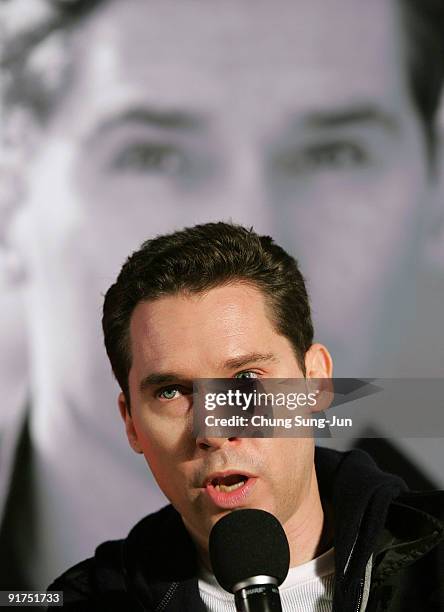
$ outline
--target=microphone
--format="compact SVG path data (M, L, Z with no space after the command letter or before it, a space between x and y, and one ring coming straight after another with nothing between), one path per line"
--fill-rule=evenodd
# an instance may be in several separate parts
M212 567L216 578L222 587L235 595L236 612L282 612L280 596L278 587L284 580L289 570L290 553L287 537L281 524L271 513L257 509L240 509L226 515L215 524L211 531L209 541L209 550Z

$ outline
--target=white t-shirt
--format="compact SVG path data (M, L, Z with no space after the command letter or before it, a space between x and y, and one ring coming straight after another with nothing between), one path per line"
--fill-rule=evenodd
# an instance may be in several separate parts
M331 548L322 555L302 565L291 568L284 582L279 588L283 612L331 612L334 586L334 548ZM209 612L236 612L234 601L234 596L220 587L213 574L209 573L205 568L201 568L199 576L199 587L200 595L206 607Z

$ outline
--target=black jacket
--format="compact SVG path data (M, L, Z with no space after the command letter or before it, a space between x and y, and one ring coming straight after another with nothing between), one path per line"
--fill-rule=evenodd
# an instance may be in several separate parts
M368 599L365 612L444 612L443 548L444 534L443 516L444 494L440 492L424 493L409 492L401 479L381 471L366 453L356 450L343 454L333 450L317 448L315 462L322 500L329 500L333 508L334 519L335 573L334 612L353 612L362 609L362 601ZM49 588L64 591L64 609L79 612L108 612L115 610L130 612L206 612L199 595L195 549L178 513L170 505L158 512L146 517L135 526L125 540L105 542L96 549L95 556L78 564L59 577Z

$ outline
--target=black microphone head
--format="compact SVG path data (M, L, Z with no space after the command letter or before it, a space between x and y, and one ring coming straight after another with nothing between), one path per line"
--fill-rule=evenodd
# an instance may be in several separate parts
M257 509L241 509L226 515L215 524L211 531L209 541L209 549L211 562L214 574L220 585L226 590L232 593L235 585L249 578L260 575L275 577L279 586L284 580L289 570L290 552L287 538L282 526L275 516L265 511Z

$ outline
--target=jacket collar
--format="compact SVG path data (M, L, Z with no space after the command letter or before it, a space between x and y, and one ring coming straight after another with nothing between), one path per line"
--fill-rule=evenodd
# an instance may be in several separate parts
M170 505L146 517L135 526L124 543L122 563L125 569L128 587L145 609L160 611L165 609L168 603L168 612L184 612L184 610L192 610L198 612L206 612L199 595L197 577L198 570L196 550L178 512Z
M399 477L383 472L365 452L358 450L343 453L323 448L317 448L315 460L321 499L330 499L333 507L334 519L335 573L334 610L345 612L356 609L367 564L374 550L379 537L383 530L388 509L392 501L402 492L408 490L405 484Z

